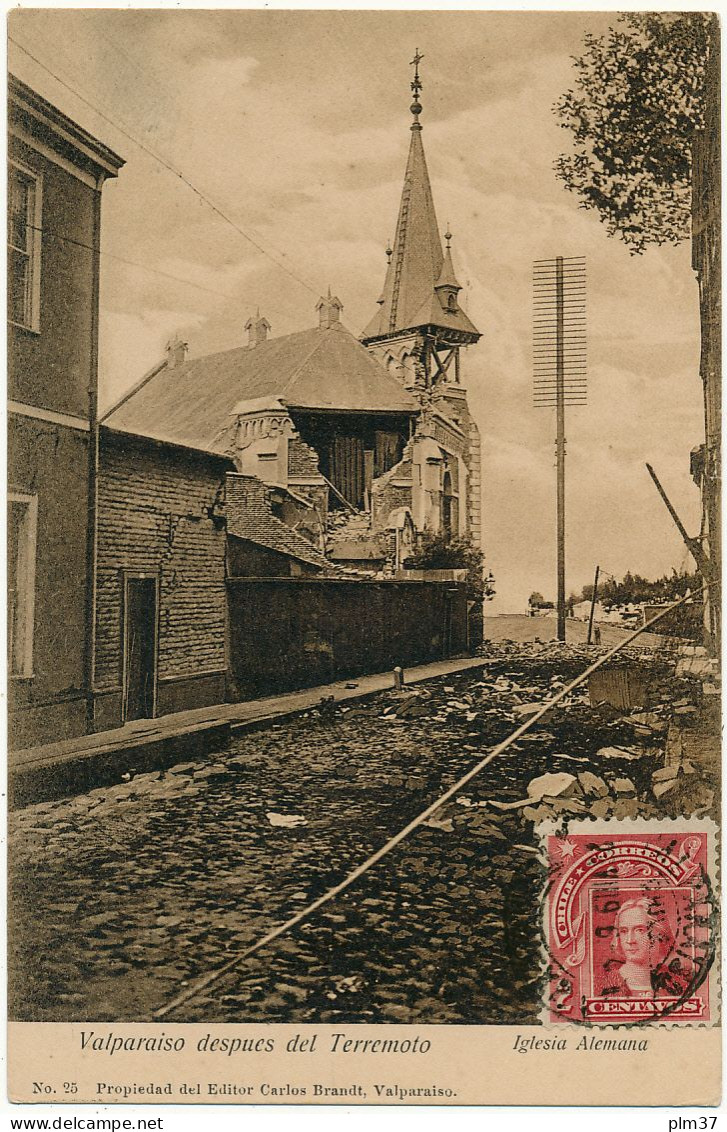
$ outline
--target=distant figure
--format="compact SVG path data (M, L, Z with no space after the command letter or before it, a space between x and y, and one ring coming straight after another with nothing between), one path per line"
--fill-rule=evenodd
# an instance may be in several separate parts
M599 646L601 643L601 631L599 626L596 626L594 630L594 640L596 645Z

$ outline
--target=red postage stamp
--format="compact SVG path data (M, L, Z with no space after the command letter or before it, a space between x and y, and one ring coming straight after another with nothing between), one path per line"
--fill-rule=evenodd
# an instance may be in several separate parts
M715 856L713 823L700 821L684 822L619 821L599 823L574 823L566 834L542 830L549 869L544 922L548 962L547 1021L604 1024L664 1023L708 1023L715 1020L710 971L714 957L717 919L711 880Z

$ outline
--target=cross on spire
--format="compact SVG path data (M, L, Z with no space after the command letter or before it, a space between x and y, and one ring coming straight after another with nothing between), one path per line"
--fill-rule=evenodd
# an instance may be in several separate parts
M415 67L414 78L410 85L414 96L414 100L410 108L415 118L415 126L419 128L418 116L421 112L422 108L419 98L420 93L422 89L422 84L419 75L419 64L425 55L419 53L416 47L414 57L409 64Z
M411 88L416 98L423 87L422 86L419 76L418 68L419 64L424 57L424 55L419 53L416 47L414 59L409 63L415 67L414 81L411 84Z

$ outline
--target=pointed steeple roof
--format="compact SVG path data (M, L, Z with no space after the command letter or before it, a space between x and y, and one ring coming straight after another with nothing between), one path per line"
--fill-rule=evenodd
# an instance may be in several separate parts
M418 63L422 57L417 53L413 61L416 67L414 80L411 85L414 95L411 111L415 120L411 127L411 139L393 249L389 259L382 297L378 310L361 337L367 340L426 325L434 325L479 336L478 331L460 308L445 310L436 290L445 281L447 286L461 290L454 273L449 246L445 257L442 247L422 139L422 127L418 119L422 109L419 99L421 88L418 72Z
M443 288L445 287L456 291L460 291L461 287L456 277L453 265L450 244L452 237L449 228L445 234L447 243L441 270L437 281L435 284L435 289Z

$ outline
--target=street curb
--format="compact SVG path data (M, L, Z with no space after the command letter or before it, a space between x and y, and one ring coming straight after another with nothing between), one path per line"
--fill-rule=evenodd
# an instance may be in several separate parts
M233 735L265 730L276 723L319 710L323 695L319 701L300 705L247 719L223 719L188 725L178 731L119 743L117 747L96 747L69 752L67 756L50 756L10 767L8 771L8 808L13 810L86 792L97 787L118 785L123 773L162 770L184 761L204 758L212 752L227 748ZM454 665L459 659L461 666L442 673L416 675L414 670L405 688L483 667L491 661L484 657L451 658ZM393 688L393 676L391 686L362 690L339 688L329 694L335 706L363 703Z

